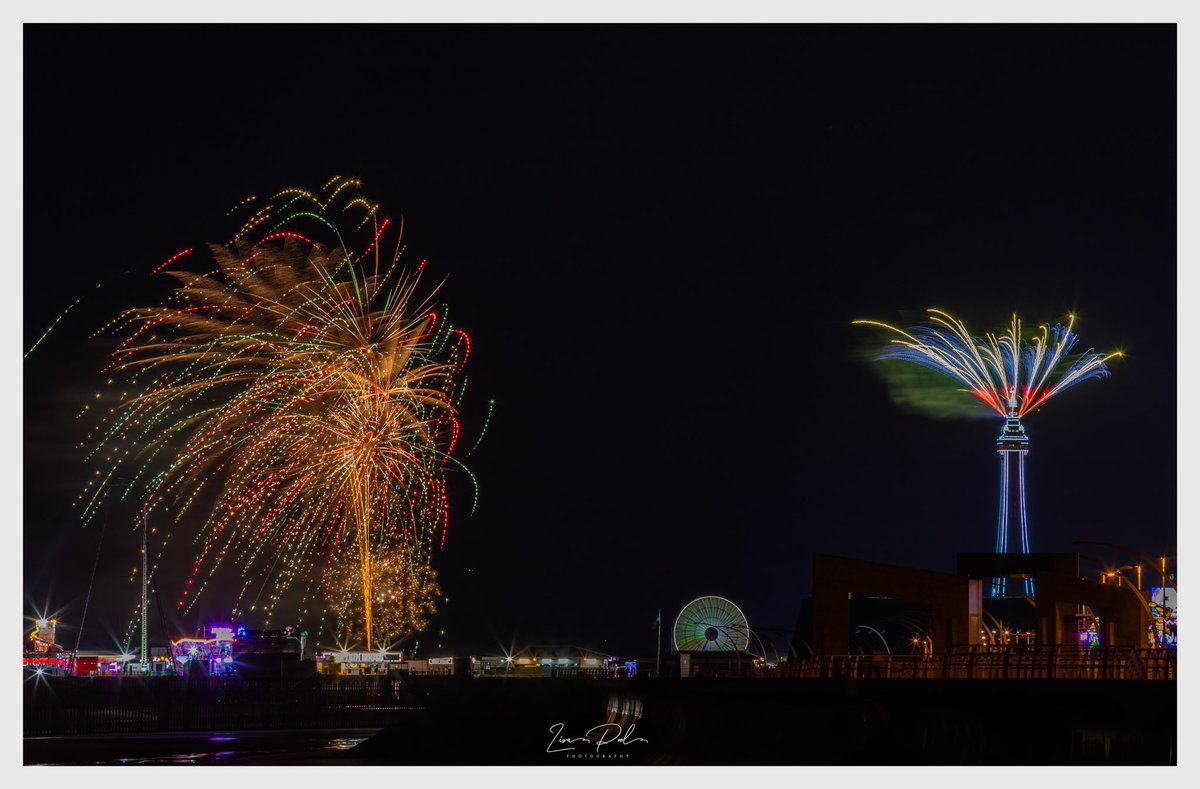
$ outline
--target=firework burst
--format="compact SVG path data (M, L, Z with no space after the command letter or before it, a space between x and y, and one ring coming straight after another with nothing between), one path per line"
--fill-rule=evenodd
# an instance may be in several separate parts
M1023 416L1080 382L1110 374L1106 364L1110 359L1121 356L1120 352L1101 354L1091 349L1079 354L1071 355L1079 337L1073 332L1074 316L1069 316L1067 326L1042 324L1030 338L1023 337L1020 319L1014 315L1007 330L999 334L985 334L983 338L972 336L962 321L941 310L929 309L929 325L902 329L873 320L856 320L855 324L881 327L897 335L877 357L882 360L908 361L931 369L956 381L999 416Z
M1006 332L974 337L961 321L941 310L930 309L928 324L903 330L877 321L861 320L854 323L880 327L896 335L877 358L907 362L927 368L957 383L1005 421L996 443L1001 472L995 553L1008 554L1011 546L1024 555L1031 551L1029 520L1026 502L1026 459L1030 444L1021 417L1084 380L1110 375L1106 363L1121 353L1102 354L1091 350L1071 355L1078 339L1073 330L1075 317L1071 315L1066 325L1041 325L1028 339L1023 335L1020 320L1014 315ZM910 377L906 385L893 386L893 396L941 415L953 413L945 401L937 402L932 389ZM991 596L1006 597L1010 589L1006 576L992 580ZM1033 579L1026 577L1019 589L1022 596L1033 597L1036 593Z
M407 548L394 552L372 563L371 601L372 629L377 641L386 648L404 638L425 631L429 617L436 612L436 602L440 592L436 571ZM365 608L361 592L361 579L352 556L350 561L331 564L327 575L326 599L328 608L338 621L338 631L350 640L365 630Z
M442 543L450 517L446 477L461 430L455 404L470 346L468 334L450 325L432 290L419 287L425 261L412 269L401 266L399 232L393 256L379 251L391 221L379 217L379 207L354 193L359 183L335 178L324 196L298 189L280 191L248 218L230 244L210 247L217 269L197 274L169 268L187 253L181 253L153 271L179 283L165 305L127 310L120 323L126 334L106 371L127 377L132 389L104 427L98 451L115 459L85 507L85 519L93 516L122 465L150 510L178 521L199 501L212 501L196 539L198 555L178 604L188 610L218 567L235 561L247 581L242 593L257 585L249 604L267 616L293 584L311 588L329 574L357 577L359 619L370 650L375 602L396 592L375 585L403 579L400 589L421 596L434 577L428 569L434 547ZM356 231L370 233L356 252L332 219L335 207L357 220ZM414 628L432 608L415 602L403 627ZM308 237L322 232L336 241L326 246Z

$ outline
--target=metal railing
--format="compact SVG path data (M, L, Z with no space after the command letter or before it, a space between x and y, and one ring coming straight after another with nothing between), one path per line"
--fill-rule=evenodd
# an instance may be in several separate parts
M925 655L836 655L816 656L773 672L763 672L763 676L818 678L894 679L1107 679L1174 680L1177 674L1175 649L1137 649L1130 647L1019 646L993 647L964 645L952 647L948 653Z

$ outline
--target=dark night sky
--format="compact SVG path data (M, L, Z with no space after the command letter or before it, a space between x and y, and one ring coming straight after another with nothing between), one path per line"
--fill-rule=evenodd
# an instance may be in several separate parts
M98 386L105 342L88 338L116 309L159 296L161 285L140 274L99 292L92 285L128 269L145 272L180 248L229 236L224 212L241 198L344 174L363 178L372 197L405 217L409 251L450 276L444 294L474 341L470 372L476 430L487 396L498 401L492 431L469 463L483 485L478 514L455 521L438 565L448 603L432 624L454 649L560 642L640 654L653 653L652 619L660 606L667 621L692 596L718 593L739 602L756 630L790 630L809 587L813 551L952 570L956 551L989 550L995 535L997 421L939 421L898 410L877 374L853 355L861 337L849 321L945 306L978 330L999 328L1015 310L1031 323L1078 311L1084 345L1128 350L1109 380L1084 384L1026 421L1032 440L1029 499L1034 550L1072 550L1071 540L1108 540L1148 552L1175 551L1175 28L1171 26L925 26L458 27L373 25L365 27L25 27L25 345L77 296L88 297L25 364L24 564L27 599L77 622L99 535L67 506L87 478L76 411ZM110 645L103 631L122 632L137 597L127 571L138 561L128 512L114 512L106 534L85 644Z

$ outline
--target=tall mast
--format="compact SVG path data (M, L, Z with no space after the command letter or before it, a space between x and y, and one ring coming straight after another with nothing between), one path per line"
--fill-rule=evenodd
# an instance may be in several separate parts
M144 669L148 663L148 635L147 631L148 621L148 580L147 575L148 561L147 552L148 513L147 508L143 507L142 572L141 607L141 629L140 662Z

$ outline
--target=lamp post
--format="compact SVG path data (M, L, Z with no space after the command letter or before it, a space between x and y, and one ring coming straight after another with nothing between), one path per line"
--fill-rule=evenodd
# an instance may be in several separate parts
M1155 560L1129 548L1111 543L1094 541L1073 541L1073 545L1089 545L1100 546L1114 549L1144 564L1158 563L1162 571L1164 589L1170 579L1165 572L1166 566L1167 555L1159 555ZM1087 557L1082 556L1079 558L1084 558L1099 564L1097 560Z
M1162 649L1165 645L1165 608L1160 608L1161 616L1155 617L1153 610L1142 591L1140 587L1142 569L1140 565L1126 565L1114 569L1106 570L1101 577L1102 583L1106 583L1106 579L1113 579L1118 586L1123 584L1128 586L1130 590L1136 597L1151 620L1162 619L1162 632L1156 640L1156 646ZM1135 586L1130 580L1123 575L1124 570L1136 569L1138 573L1139 586ZM1165 604L1165 582L1163 592ZM1165 568L1165 558L1162 564Z
M148 647L148 579L147 575L148 569L148 554L147 543L148 521L148 507L144 505L142 515L143 524L142 557L142 565L141 616L140 669L141 673L148 673L149 652Z
M1166 634L1167 612L1166 602L1167 592L1167 558L1165 554L1158 557L1160 565L1161 579L1162 601L1159 607L1159 617L1161 621L1159 643L1160 648L1166 648Z
M1077 554L1080 559L1088 561L1101 567L1100 578L1100 584L1107 585L1110 581L1118 585L1127 585L1138 601L1149 620L1153 622L1156 618L1142 588L1144 564L1125 565L1115 569L1103 561L1094 557ZM1147 562L1151 561L1141 554L1121 546L1109 543L1089 541L1076 541L1072 544L1097 545L1115 549L1128 556ZM1123 570L1134 569L1137 573L1138 582L1137 587L1123 575ZM1154 644L1158 645L1157 638Z
M661 626L661 608L659 608L655 623L656 629L656 651L655 678L661 678Z

